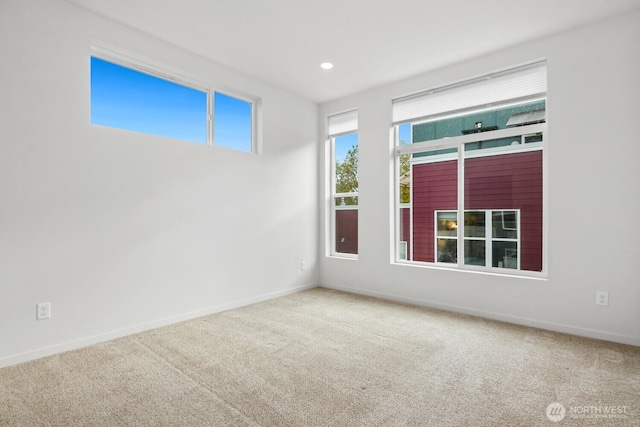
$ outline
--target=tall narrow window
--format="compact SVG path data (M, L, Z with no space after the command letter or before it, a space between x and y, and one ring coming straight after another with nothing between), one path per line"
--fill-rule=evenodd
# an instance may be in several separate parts
M330 254L337 255L355 256L358 252L358 136L357 132L358 122L357 110L328 117L328 124L330 147L330 175L331 181L330 210L331 224L329 238L331 247Z
M248 152L256 152L255 111L255 101L242 97L217 92L206 86L186 81L173 75L141 65L133 64L129 66L109 61L92 55L91 60L91 123L101 125L204 144L213 145Z
M546 127L546 64L539 62L393 101L393 109L397 143L396 150L396 261L431 263L473 270L499 270L528 275L544 272L543 218L543 152Z

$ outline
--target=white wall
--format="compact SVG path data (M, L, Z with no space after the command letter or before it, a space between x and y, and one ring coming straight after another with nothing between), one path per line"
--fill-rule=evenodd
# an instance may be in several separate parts
M640 228L637 223L640 213L640 140L638 132L640 111L640 10L631 13L449 67L322 105L319 118L322 124L327 114L351 108L359 108L360 191L359 196L359 259L355 261L321 256L321 284L331 287L582 335L640 345ZM548 62L548 134L546 151L548 171L548 281L390 264L391 192L391 151L389 137L391 122L391 99L544 57ZM609 307L595 306L595 290L609 291ZM438 52L415 52L428 55Z
M235 72L59 0L1 0L0 13L0 367L136 331L314 286L318 278L318 234L317 105L311 102ZM256 155L92 125L90 121L90 48L92 40L114 45L181 70L187 74L262 97L263 112L263 155ZM52 302L52 320L35 321L36 302ZM307 260L308 270L301 272L300 261Z

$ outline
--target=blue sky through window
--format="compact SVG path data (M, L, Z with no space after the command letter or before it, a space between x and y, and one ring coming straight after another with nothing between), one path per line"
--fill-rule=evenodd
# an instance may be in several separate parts
M214 145L244 151L252 151L252 103L217 92L214 97Z
M207 93L159 78L94 57L91 57L91 123L206 144L207 138Z
M403 124L399 126L399 139L398 144L403 143L410 144L412 143L411 136L411 124Z
M204 144L207 144L207 92L199 90L100 59L96 57L91 57L91 123ZM252 148L252 103L219 93L214 94L214 145L251 152Z
M340 136L335 138L335 157L337 162L341 163L343 162L348 151L354 146L358 146L358 133L353 133L355 134L351 134Z

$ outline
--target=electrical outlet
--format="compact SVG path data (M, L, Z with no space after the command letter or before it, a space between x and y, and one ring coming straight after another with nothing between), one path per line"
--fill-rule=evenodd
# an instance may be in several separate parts
M307 265L306 261L302 261L301 264L301 271L305 271L307 269Z
M596 293L596 305L607 306L608 306L608 292L598 291Z
M51 318L51 305L50 301L45 303L41 303L37 304L37 320L42 320Z

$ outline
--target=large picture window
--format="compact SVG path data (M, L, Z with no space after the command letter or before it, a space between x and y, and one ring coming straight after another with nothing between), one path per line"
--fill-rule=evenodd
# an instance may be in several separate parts
M544 63L536 63L394 101L394 117L396 140L396 226L395 253L397 262L424 263L471 270L492 270L531 275L544 273L544 190L543 153L546 128L546 67Z
M358 124L357 111L353 110L345 113L329 116L328 121L328 128L330 148L330 154L329 169L331 194L330 195L330 223L329 242L331 255L356 256L358 252L358 138L357 130Z
M91 123L106 126L209 145L213 145L248 152L256 152L255 117L255 102L247 98L219 92L205 85L182 79L167 73L126 61L108 60L95 56L91 56Z

